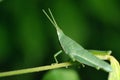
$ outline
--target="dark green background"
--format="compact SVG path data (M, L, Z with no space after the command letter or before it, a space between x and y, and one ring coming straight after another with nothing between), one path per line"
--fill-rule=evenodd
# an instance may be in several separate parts
M57 36L55 29L43 13L42 10L43 9L47 10L49 7L52 11L58 24L64 32L65 33L70 37L79 43L85 48L87 49L108 50L112 50L112 55L116 57L119 62L120 58L120 1L118 0L0 0L0 54L0 71L5 71L17 69L28 68L32 67L45 65L50 64L54 62L53 56L56 52L60 50L61 48L58 41ZM107 78L107 73L103 71L98 71L92 68L88 67L85 68L77 69L78 74L81 78L83 80L106 80ZM15 76L2 78L0 79L7 80L41 80L43 77L46 71L43 72L35 73ZM65 59L64 55L63 53L63 58L60 59L61 61Z

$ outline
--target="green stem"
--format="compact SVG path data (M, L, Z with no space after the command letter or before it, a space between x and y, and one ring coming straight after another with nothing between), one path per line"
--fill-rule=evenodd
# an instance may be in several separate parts
M0 75L0 77L3 77L10 76L23 74L37 72L47 70L58 68L71 66L72 64L69 62L64 62L66 63L53 64L45 66L38 67L25 69L17 70L5 72L1 72Z
M71 66L73 64L69 62L63 62L65 63L53 64L45 66L38 67L25 69L17 70L4 72L0 72L0 77L3 77L10 76L23 74L37 72L47 70L58 68ZM98 54L94 54L95 56L103 60L109 60L110 59L110 55L106 53L107 54L102 55Z

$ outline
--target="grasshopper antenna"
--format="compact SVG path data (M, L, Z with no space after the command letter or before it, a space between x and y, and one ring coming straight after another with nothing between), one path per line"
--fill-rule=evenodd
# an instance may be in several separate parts
M44 14L47 16L48 19L50 20L51 23L53 24L56 29L60 29L57 24L55 19L49 7L48 10L50 14L50 16L47 14L47 12L43 9ZM50 16L52 16L50 17Z
M49 7L48 10L50 14L55 25L58 26L54 17Z

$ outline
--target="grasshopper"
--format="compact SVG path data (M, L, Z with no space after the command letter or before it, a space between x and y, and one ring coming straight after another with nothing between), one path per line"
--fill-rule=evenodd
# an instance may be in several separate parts
M111 72L112 70L111 66L106 62L100 59L94 55L89 51L85 49L79 44L75 41L71 39L71 38L64 34L64 33L59 27L56 22L52 13L50 9L48 9L50 15L50 17L44 9L43 11L44 13L56 29L59 41L63 50L72 60L72 61L76 61L89 66L93 67L97 69L102 69L106 71L107 72ZM59 51L56 55L55 53L55 56L54 56L57 63L58 63L57 58L56 60L56 56L62 52L63 51Z

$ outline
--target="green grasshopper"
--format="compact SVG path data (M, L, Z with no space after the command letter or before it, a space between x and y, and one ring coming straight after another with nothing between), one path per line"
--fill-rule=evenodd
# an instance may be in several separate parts
M89 66L94 67L98 69L102 69L106 71L107 72L113 71L112 70L112 69L110 65L106 62L93 55L91 52L85 49L80 45L69 37L63 33L63 32L59 27L56 22L50 9L48 9L48 10L50 14L50 16L47 14L45 10L43 10L44 13L56 29L57 31L57 33L59 40L60 43L62 48L67 55L73 60L71 61L76 61ZM56 56L62 52L63 51L59 51L55 56L56 63L57 62L58 62L56 58Z

